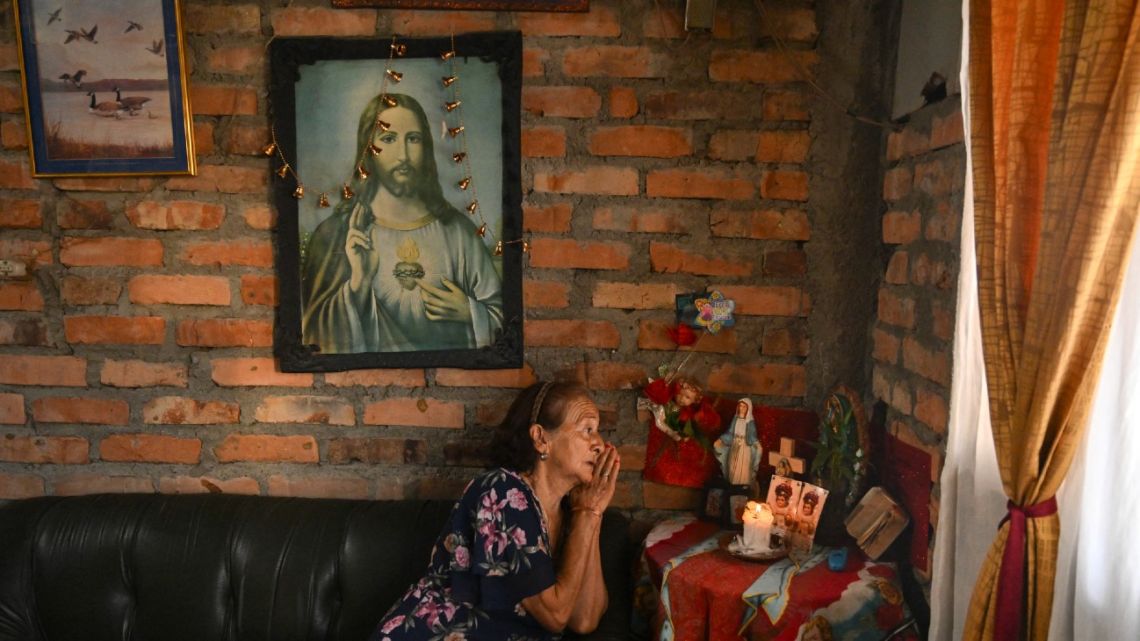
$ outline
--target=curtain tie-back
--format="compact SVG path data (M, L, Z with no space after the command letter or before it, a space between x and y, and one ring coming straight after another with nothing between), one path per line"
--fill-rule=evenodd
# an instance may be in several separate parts
M1010 525L999 574L998 583L994 639L1005 641L1019 641L1021 637L1021 626L1024 609L1023 597L1025 589L1025 552L1027 519L1050 516L1057 512L1057 504L1055 496L1043 501L1029 506L1019 506L1011 500L1007 502L1007 513L999 526L1009 520Z

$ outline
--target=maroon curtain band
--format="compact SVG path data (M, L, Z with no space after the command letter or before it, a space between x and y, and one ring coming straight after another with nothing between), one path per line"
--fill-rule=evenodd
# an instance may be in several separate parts
M1027 519L1049 516L1057 513L1057 503L1054 496L1044 501L1028 506L1019 506L1011 501L1007 501L1007 513L999 526L1009 520L1010 526L999 572L994 635L995 641L1021 641L1021 627L1024 611L1026 536Z

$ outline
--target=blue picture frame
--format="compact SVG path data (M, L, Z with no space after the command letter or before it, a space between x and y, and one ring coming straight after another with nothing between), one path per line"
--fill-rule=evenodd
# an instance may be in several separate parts
M14 6L32 174L38 177L196 174L192 118L188 97L179 0L90 0L63 4L55 0L15 0Z

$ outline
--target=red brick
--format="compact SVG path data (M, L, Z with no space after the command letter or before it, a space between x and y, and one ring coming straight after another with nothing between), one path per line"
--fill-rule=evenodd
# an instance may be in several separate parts
M164 386L185 388L188 384L188 367L181 363L162 363L139 360L109 360L104 362L100 374L100 383L106 386L124 388L134 388Z
M746 114L755 108L756 97L740 91L719 91L696 90L692 91L664 91L651 93L644 100L644 113L648 119L677 120L739 120L742 114Z
M109 278L90 278L78 276L65 276L61 284L61 297L64 303L70 305L112 305L117 303L122 291L121 279Z
M608 45L567 48L563 54L562 70L565 75L573 77L647 78L664 78L670 69L668 60L663 54L658 54L648 47Z
M569 287L567 283L532 279L525 279L523 285L523 300L525 308L549 308L562 309L569 306Z
M265 148L271 138L267 128L263 126L230 126L224 130L221 147L226 153L238 155L263 156Z
M259 230L268 230L276 228L276 212L265 205L253 205L245 207L242 213L242 217L249 228Z
M264 168L211 165L198 165L198 176L176 176L168 179L165 185L167 190L180 191L217 192L234 194L249 193L261 193L265 191L268 183L268 173Z
M955 316L955 310L952 304L948 306L936 301L931 305L932 319L932 332L934 336L948 342L953 339L956 321Z
M198 158L215 154L214 134L216 130L213 122L193 122L193 136L194 152Z
M685 246L651 241L649 251L652 271L666 273L689 273L701 275L732 276L747 276L753 273L753 265L749 261L730 258L711 257L704 251L686 251Z
M528 86L522 90L522 108L525 112L543 117L582 118L595 118L601 108L601 96L591 87L571 86Z
M887 160L892 163L906 157L911 157L925 153L930 150L930 142L929 135L919 131L912 126L908 126L900 131L893 131L889 133L887 143Z
M911 282L922 287L933 287L940 290L950 290L955 284L951 269L947 264L930 258L926 253L920 253L914 263L912 271Z
M406 10L386 12L390 16L392 32L407 36L437 36L441 34L487 31L493 30L496 26L495 13L488 11L439 11Z
M638 114L639 108L637 95L634 89L627 87L611 87L609 95L609 106L610 116L616 118L631 118Z
M36 423L77 423L111 425L126 425L129 421L129 404L124 400L81 398L46 397L35 399L32 404L32 413Z
M549 53L542 49L524 46L523 53L523 76L527 78L542 78L545 74L545 64L549 57Z
M19 436L8 433L0 435L0 461L21 463L78 464L86 464L89 460L87 439L68 436Z
M51 242L30 239L12 238L0 238L0 259L13 260L26 263L27 271L31 272L41 266L53 264L52 247Z
M19 60L15 42L0 44L0 71L15 71L19 70Z
M22 91L20 85L15 82L10 83L4 82L0 82L0 112L5 113L18 114L23 112L23 104Z
M574 347L616 349L620 347L621 339L619 330L613 323L606 321L594 321L578 319L554 319L546 320L530 319L525 322L524 329L525 341L528 347Z
M57 189L65 191L114 193L129 192L149 192L157 185L156 179L150 178L120 177L77 177L75 178L55 178L52 182Z
M593 218L593 229L600 230L630 232L678 234L689 234L696 221L693 213L686 211L674 211L629 207L603 207L595 210Z
M669 323L647 320L639 321L637 344L639 350L659 350L684 352L691 351L706 353L734 354L737 348L736 332L730 328L722 330L715 334L703 331L699 333L697 342L690 346L679 347L668 335L667 330L675 327L675 323Z
M716 50L711 53L708 71L709 79L716 82L753 83L770 85L796 82L811 79L805 75L818 60L818 54L813 51L769 50Z
M191 82L189 90L189 96L195 114L200 115L228 116L235 115L256 115L258 111L257 92L253 88L239 86L211 85L198 84Z
M880 329L875 329L872 336L873 340L873 346L872 355L875 360L894 365L897 361L901 345L899 338Z
M200 400L178 396L162 396L149 399L142 409L143 422L147 424L194 425L234 424L240 419L240 406L236 403L213 400Z
M0 188L10 189L33 190L37 188L37 183L33 179L28 165L26 161L17 160L13 161L0 161Z
M948 404L944 396L927 390L919 386L916 391L917 401L914 408L914 417L928 426L938 434L942 435L946 433L948 422Z
M60 227L64 229L98 229L109 230L114 228L115 222L115 214L110 210L107 202L102 200L79 200L71 198L61 201L57 217Z
M647 125L626 125L622 126L600 127L594 129L587 137L588 152L597 156L625 156L667 158L687 156L693 153L692 134L689 129L683 128Z
M765 329L762 341L761 353L767 356L807 356L810 352L810 340L805 329L798 327L770 327Z
M173 304L180 305L217 305L228 306L231 302L231 293L228 278L221 276L173 275L159 275L149 274L132 277L128 284L128 295L132 303L139 305Z
M44 300L36 282L28 281L14 281L6 282L0 281L0 310L11 311L28 311L35 312L44 310Z
M308 373L285 373L277 371L273 358L217 358L211 361L211 377L215 384L227 387L246 386L266 386L311 387L313 383L313 375Z
M52 484L53 488L53 494L60 496L68 496L109 493L154 493L154 482L148 478L84 474L78 474L56 478Z
M310 435L277 436L258 434L229 434L213 451L218 462L223 463L243 461L258 462L274 462L315 463L319 462L319 454L316 440Z
M87 360L81 357L69 356L55 356L0 354L0 384L15 385L56 386L85 387Z
M756 158L761 133L757 131L733 130L716 131L709 139L707 156L713 160L740 161Z
M377 9L356 9L349 11L320 7L288 7L274 10L269 14L274 37L295 36L373 36L376 28Z
M718 40L736 40L752 36L752 29L750 23L754 21L759 22L754 12L741 5L729 6L723 4L716 9L712 30L713 37Z
M675 295L680 292L676 283L650 284L625 283L617 282L598 282L595 287L592 298L592 306L598 308L639 309L673 309L675 304Z
M759 132L759 139L755 154L755 161L760 162L783 163L801 163L806 162L811 141L809 134L806 130L776 130Z
M748 180L733 176L724 171L712 169L660 169L649 171L646 182L646 195L650 198L697 198L739 200L746 200L754 197L754 188Z
M626 472L638 472L643 471L646 454L646 445L625 444L617 447L621 463L621 471Z
M327 459L329 464L338 465L358 462L372 465L377 464L423 464L428 460L424 440L396 438L337 438L329 440L327 448Z
M10 474L0 473L0 499L7 500L14 500L37 497L45 494L44 478L29 474Z
M681 38L686 35L684 28L684 19L680 9L673 7L665 7L655 4L652 9L643 10L641 19L642 33L643 38L668 38L672 39Z
M808 43L814 42L819 34L815 18L815 10L811 8L788 6L771 3L767 3L761 17L757 22L762 37L778 37L785 41Z
M261 276L250 274L244 274L241 278L241 301L246 305L273 306L277 305L277 279L272 276Z
M191 494L218 493L248 495L260 495L260 487L257 480L250 477L238 477L226 480L210 477L173 476L159 478L159 492L165 494Z
M806 394L806 375L804 367L800 365L784 364L740 365L726 363L713 368L707 376L707 389L712 392L798 397Z
M225 215L225 207L219 204L202 202L166 200L168 201L143 201L128 207L126 213L128 218L134 226L142 229L163 230L212 230L220 227Z
M621 270L629 269L630 245L618 242L582 242L571 239L555 238L538 238L531 241L532 249L529 261L530 268Z
M0 198L0 226L7 228L39 229L42 225L42 219L40 202L36 200Z
M963 116L961 110L956 110L946 116L934 118L931 126L930 143L931 149L936 149L964 142Z
M6 150L23 150L28 148L27 128L22 118L12 117L0 121L0 143Z
M773 170L764 172L760 182L760 193L763 198L780 200L803 201L808 200L808 176L806 172L796 171Z
M797 277L807 274L807 257L805 252L798 250L772 250L764 253L762 275L772 277Z
M24 398L22 394L8 393L0 393L0 424L18 425L22 425L26 422L27 418L24 406Z
M878 318L885 323L907 329L913 329L915 325L915 301L911 298L897 295L884 288L879 290L878 297Z
M0 345L37 346L48 346L47 329L42 318L0 318Z
M272 347L272 325L270 321L242 319L209 318L211 319L194 319L180 321L176 329L176 344L184 346L217 347Z
M642 499L643 507L647 509L677 510L692 511L699 505L702 490L677 486L660 484L647 481L642 481Z
M926 348L913 337L908 336L903 341L903 363L905 368L921 376L944 386L950 386L950 370L951 366L949 349L937 350Z
M887 266L884 278L887 283L897 285L902 284L906 284L909 280L908 274L909 270L909 257L906 251L899 250L892 255Z
M550 36L618 37L622 34L619 18L614 9L596 4L586 13L547 13L539 12L517 14L517 25L527 37Z
M525 127L521 133L521 150L523 157L532 158L550 157L559 158L566 156L566 133L562 127L550 126L543 126L539 127Z
M764 96L763 105L763 120L778 121L806 121L811 120L807 97L804 93L789 91L767 91Z
M883 215L882 232L883 243L892 244L908 244L918 239L922 231L921 213L917 211L912 212L894 211L889 211Z
M180 257L189 264L201 266L236 266L269 267L273 266L273 255L272 246L269 241L240 241L197 242L185 245Z
M98 237L65 237L60 240L60 261L66 266L162 266L164 250L161 241L152 239Z
M558 173L536 172L533 179L535 191L540 192L626 196L639 195L639 177L637 169L630 167L604 166L592 166L580 169Z
M902 166L888 170L884 176L883 189L883 198L890 202L896 201L901 199L910 193L911 185L913 178L912 172L910 168L906 166Z
M356 421L352 403L337 398L307 395L296 396L271 396L263 397L255 410L255 420L264 423L312 423L330 425L354 425Z
M565 233L570 232L570 225L573 209L569 203L556 203L545 207L523 204L523 230L530 232Z
M324 379L327 384L339 387L361 386L366 387L386 387L390 386L405 387L425 387L426 383L424 369L375 369L373 370L355 370L343 372L331 372L325 374Z
M263 46L238 46L220 46L207 50L205 54L206 68L211 71L224 74L247 75L259 72L265 60L266 54Z
M66 339L71 343L94 344L116 344L159 345L165 341L165 318L144 316L132 317L102 316L65 316L63 320Z
M746 286L724 285L715 288L724 294L726 298L735 301L735 314L749 316L795 316L804 312L806 295L799 288L786 286Z
M771 209L742 211L723 208L713 209L710 218L711 230L714 236L741 238L807 241L811 239L811 227L806 211L796 209L780 210Z
M421 398L393 398L365 404L363 424L368 425L427 427L464 429L464 406L462 402L452 402Z
M371 497L369 481L360 477L290 476L275 474L268 478L267 492L268 496L302 497L326 499L367 499Z
M913 181L914 187L926 194L936 197L944 197L956 191L961 192L964 188L964 158L954 157L946 157L916 164Z
M643 366L637 364L607 361L581 362L569 369L559 373L559 378L570 378L582 384L592 390L625 390L639 388L647 381L647 373Z
M183 24L187 32L204 34L231 33L259 34L261 29L260 9L256 4L205 5L190 5L183 8Z
M910 386L906 380L900 380L894 382L890 390L889 404L899 412L904 415L911 415L913 408L913 395Z
M518 389L524 388L536 382L536 378L533 370L529 365L525 365L521 368L496 370L476 370L441 368L436 370L434 382L436 386L457 387L513 388Z
M925 230L925 237L930 240L952 243L956 245L960 242L958 226L962 214L961 210L952 211L948 202L941 202L935 206L935 212L928 219Z
M162 435L144 434L115 434L103 439L100 443L100 458L105 461L186 464L196 464L200 462L201 440L196 438L180 438Z

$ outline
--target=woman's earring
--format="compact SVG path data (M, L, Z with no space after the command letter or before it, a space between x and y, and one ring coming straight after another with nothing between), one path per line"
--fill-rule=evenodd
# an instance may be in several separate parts
M540 460L547 460L549 455L545 452L541 452L539 456Z

